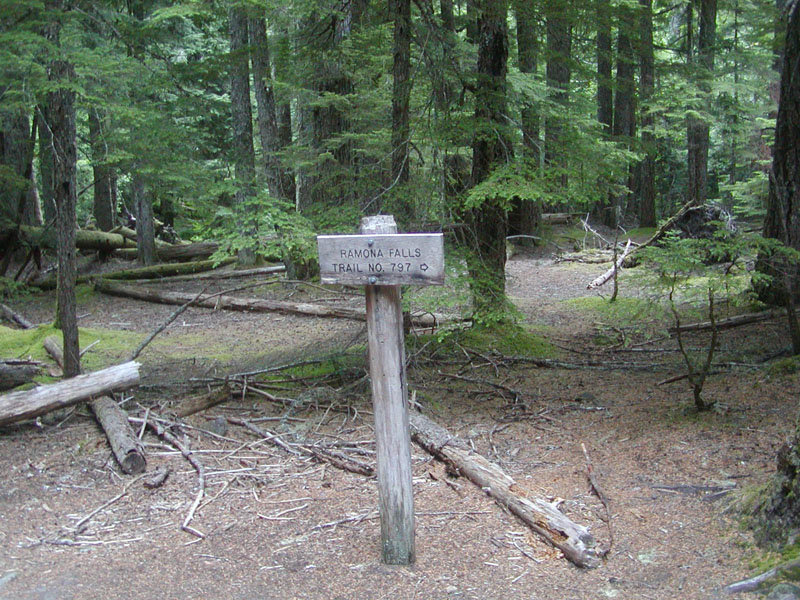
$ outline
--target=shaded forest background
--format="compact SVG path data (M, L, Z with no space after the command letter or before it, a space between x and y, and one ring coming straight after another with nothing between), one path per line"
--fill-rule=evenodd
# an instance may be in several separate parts
M316 233L352 231L361 214L393 213L402 231L446 230L468 251L474 311L483 314L503 295L507 235L540 237L541 212L581 212L611 227L652 227L683 205L714 201L760 230L766 210L788 5L760 0L631 1L572 3L559 0L441 0L245 2L39 2L2 0L0 26L0 160L0 218L7 247L18 246L25 224L57 231L63 253L73 247L76 224L108 231L121 223L136 225L138 259L146 265L156 261L155 234L166 227L185 239L214 239L220 243L215 259L235 254L242 265L278 255L302 274L313 261ZM74 279L69 255L60 259L64 282ZM774 222L769 234L793 245ZM8 272L12 253L5 254L0 270Z

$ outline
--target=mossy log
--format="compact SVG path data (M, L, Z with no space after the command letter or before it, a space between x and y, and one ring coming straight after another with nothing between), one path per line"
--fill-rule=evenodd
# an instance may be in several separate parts
M185 244L167 245L161 245L156 247L156 255L159 260L171 262L196 261L207 259L219 249L219 243L210 241ZM137 252L136 248L127 248L116 251L115 256L132 260L137 258Z
M412 412L409 416L412 439L429 453L450 465L458 473L466 477L490 496L499 504L519 518L548 543L562 551L565 557L579 567L590 568L600 565L600 557L595 540L586 528L575 523L557 509L555 505L540 498L536 498L522 488L496 465L477 453L473 452L465 442L421 414Z
M92 397L100 395L116 389L124 389L137 384L139 380L139 363L132 361L94 372L77 376L57 383L40 386L31 390L13 392L0 396L0 426L3 426L42 415L57 409L73 405Z
M130 280L159 279L179 275L199 273L211 270L221 265L227 265L236 261L232 257L219 262L210 260L180 263L169 263L105 273L99 276L104 279L113 280ZM51 277L35 283L35 285L43 290L56 289L56 279ZM97 278L99 275L83 275L77 278L76 283L86 283Z
M79 229L76 233L76 248L84 250L93 250L107 252L123 248L135 248L135 243L116 233L109 233L91 230ZM32 246L38 246L55 250L57 246L56 233L55 229L35 226L20 226L20 236L23 241Z

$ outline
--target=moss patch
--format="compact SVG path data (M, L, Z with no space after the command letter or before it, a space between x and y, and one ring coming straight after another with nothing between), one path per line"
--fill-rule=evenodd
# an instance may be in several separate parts
M589 296L571 299L563 301L568 305L581 311L590 313L594 318L603 320L619 326L627 326L640 323L646 320L663 320L669 316L665 307L650 300L639 298L619 297L613 302L598 296Z
M91 371L106 367L120 362L128 356L143 338L142 334L125 331L88 328L80 328L79 333L79 342L82 349L96 342L82 358L82 366L85 371ZM26 330L17 330L0 325L0 357L9 358L29 358L47 363L52 361L43 346L44 339L49 336L61 337L61 331L50 325L41 325L38 327Z
M451 331L434 335L427 335L409 338L407 345L412 350L427 344L429 350L446 354L458 354L463 355L463 350L458 346L467 348L480 352L497 352L506 356L518 356L542 358L550 358L558 355L558 350L544 337L532 332L528 329L512 323L497 323L485 326L477 326L467 329Z

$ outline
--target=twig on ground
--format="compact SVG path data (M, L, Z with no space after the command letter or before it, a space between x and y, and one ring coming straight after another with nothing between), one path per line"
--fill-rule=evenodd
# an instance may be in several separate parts
M132 354L129 360L135 360L139 355L152 341L156 336L160 333L182 313L199 299L207 291L207 286L192 299L180 306L160 325L144 340L139 345Z
M608 546L600 555L606 557L612 548L614 541L613 529L611 523L611 516L609 506L609 500L605 492L598 482L594 472L593 464L584 443L580 443L586 462L586 470L587 478L593 491L600 501L604 508L605 516L604 520L607 526L609 533L609 542Z
M170 432L160 424L156 418L154 420L147 422L147 427L154 431L158 437L171 444L181 452L181 453L197 472L198 491L192 504L181 526L181 529L201 539L205 538L205 534L190 526L199 505L205 494L205 470L203 464L193 455L192 451L188 448Z
M123 488L121 492L92 511L80 519L71 529L76 534L81 533L84 529L89 520L101 511L118 501L126 495L129 489L133 484L145 476L142 474L128 481Z

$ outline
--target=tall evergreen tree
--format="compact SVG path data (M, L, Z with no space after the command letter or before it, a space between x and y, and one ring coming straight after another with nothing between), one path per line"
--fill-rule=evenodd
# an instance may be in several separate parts
M512 159L512 146L506 134L506 87L507 63L509 50L507 20L508 0L481 0L477 2L478 16L478 58L475 94L475 116L476 128L473 145L472 184L476 185L487 179L493 170ZM505 301L505 283L506 239L508 224L507 207L501 198L488 195L470 210L469 219L474 257L470 266L473 308L477 317L484 317L500 309Z

